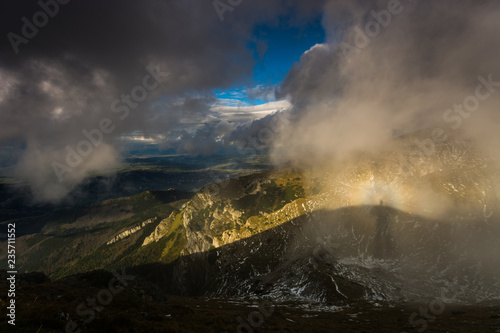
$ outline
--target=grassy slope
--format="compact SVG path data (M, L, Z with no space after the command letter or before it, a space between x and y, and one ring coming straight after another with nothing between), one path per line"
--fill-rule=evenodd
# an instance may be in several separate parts
M157 262L170 263L179 257L187 242L186 233L183 224L181 206L185 200L171 202L164 192L154 192L149 191L129 197L107 200L89 207L57 212L40 233L22 237L21 244L22 261L19 266L22 271L43 271L53 279L97 269L109 269ZM270 228L287 220L286 214L278 211L293 201L299 202L304 195L300 175L291 172L276 174L271 171L231 180L238 187L247 189L235 199L229 185L224 196L216 198L214 205L199 210L194 217L202 221L210 220L216 209L223 209L227 202L243 213L240 219L245 223L241 226L229 218L214 232L221 234L228 229L233 229L243 238ZM160 222L169 216L174 212L169 230L159 241L142 246L144 239L152 233ZM128 230L151 218L155 220L140 230L110 245L105 244L111 239L123 231Z
M122 262L126 262L125 258L134 253L140 248L145 237L151 233L160 221L170 215L184 200L166 203L161 193L145 192L131 197L108 200L83 210L73 211L57 214L51 223L45 227L42 233L27 236L22 239L25 251L22 252L22 264L21 269L25 271L45 271L53 278L57 278L67 275L96 269L113 267ZM153 223L147 224L139 231L113 244L105 245L109 240L121 232L134 227L149 219L153 219ZM105 215L110 211L124 218L115 220L113 214Z

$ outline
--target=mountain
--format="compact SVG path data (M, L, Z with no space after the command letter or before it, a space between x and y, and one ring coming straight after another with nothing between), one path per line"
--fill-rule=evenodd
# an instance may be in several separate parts
M108 200L88 206L51 212L40 231L18 236L19 271L42 271L53 280L94 270L127 267L144 276L149 276L160 287L172 294L235 297L266 295L278 300L333 302L359 299L382 300L420 300L440 294L453 301L474 302L498 300L499 290L500 189L499 173L494 161L471 142L451 139L443 143L429 142L424 132L398 138L381 153L360 155L307 169L286 166L255 174L207 185L195 194L178 191L148 191L132 196ZM2 250L0 258L7 254Z
M167 216L193 194L193 193L172 190L168 191L148 191L134 196L107 200L93 205L66 209L59 209L41 215L38 230L23 235L28 229L31 220L25 218L7 221L16 224L17 236L16 234L17 267L20 272L27 272L40 271L54 278L74 273L88 271L108 265L112 262L117 262L129 252L134 250L135 241L146 232L151 232L159 221ZM6 247L2 247L1 256L6 258Z
M90 332L110 331L175 331L180 332L245 330L261 327L262 331L325 332L355 326L365 331L422 330L431 325L437 330L497 331L500 295L500 172L494 159L466 140L450 140L444 143L429 142L425 133L398 138L382 152L354 155L349 158L306 168L287 166L207 185L195 193L175 190L146 192L68 208L39 206L24 210L11 209L22 203L4 198L2 207L9 217L3 223L16 223L17 235L16 244L19 287L16 294L23 307L19 308L20 328L27 331L54 332L74 323ZM87 320L78 307L92 295L99 295L115 276L113 269L134 278L116 299ZM438 322L422 315L421 308L440 315ZM6 246L1 246L0 259L6 263ZM264 321L255 321L257 308Z
M267 297L276 301L305 301L332 304L362 299L392 301L420 301L442 295L443 299L452 302L474 303L500 300L500 261L497 254L500 249L500 230L489 225L460 222L453 224L410 214L386 207L387 223L384 227L377 220L377 206L367 207L348 207L330 211L322 210L300 216L278 226L249 237L212 250L181 257L177 262L166 266L141 266L134 272L155 272L149 277L171 293L191 296L200 295L215 297Z
M89 206L56 211L44 217L44 224L39 231L17 237L16 242L20 253L18 265L20 271L42 271L52 278L58 278L68 275L97 269L130 266L155 262L167 263L175 260L181 255L203 251L249 236L266 229L280 224L287 220L285 213L293 208L286 206L291 203L296 211L296 198L303 196L303 192L297 177L289 180L279 178L282 173L272 172L248 176L220 183L215 187L209 185L193 196L191 193L178 191L148 191L134 196L108 200ZM262 219L256 216L259 212L267 214ZM1 251L0 257L5 257L7 252ZM214 188L221 189L220 193L213 192ZM209 219L211 225L204 225Z

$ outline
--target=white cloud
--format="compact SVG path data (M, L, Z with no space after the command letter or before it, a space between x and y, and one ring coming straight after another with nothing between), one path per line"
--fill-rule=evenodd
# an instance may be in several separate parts
M126 135L121 137L120 139L124 141L134 142L138 142L154 144L158 144L165 140L165 136L163 135L147 136L140 134L135 134L131 135Z
M320 49L327 51L331 50L330 49L330 46L328 44L324 43L318 43L313 46L308 50L303 53L303 55L306 55L311 52L317 49L319 50Z
M223 106L225 105L211 107L210 111L217 112L218 119L229 121L234 121L248 119L258 119L262 118L279 110L291 108L292 104L287 100L280 100L259 105L237 106Z

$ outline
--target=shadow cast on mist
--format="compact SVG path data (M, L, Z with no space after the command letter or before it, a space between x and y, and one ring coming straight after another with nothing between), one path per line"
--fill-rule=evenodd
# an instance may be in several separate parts
M481 223L460 222L450 223L427 218L384 206L382 215L379 206L356 206L330 210L318 210L296 218L255 235L206 252L185 255L170 264L150 264L132 267L127 270L154 283L168 294L192 296L237 297L270 295L301 297L311 300L332 302L374 297L385 299L415 299L439 294L439 290L445 286L452 288L469 285L470 289L457 297L464 301L477 297L484 299L498 294L500 288L499 255L500 251L498 222L494 226Z

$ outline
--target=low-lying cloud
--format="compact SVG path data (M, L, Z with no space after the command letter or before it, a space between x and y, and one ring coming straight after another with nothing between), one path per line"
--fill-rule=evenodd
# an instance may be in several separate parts
M449 135L460 131L475 139L483 149L498 156L499 146L500 64L497 59L500 52L500 22L497 18L500 14L500 4L496 1L392 1L362 2L331 1L326 5L323 21L328 41L312 48L302 56L300 62L290 70L278 93L278 97L288 96L294 105L295 121L282 134L275 144L275 159L280 162L291 161L301 166L321 164L344 158L358 152L376 152L383 148L395 136L425 128L440 129ZM482 100L475 97L478 90Z

